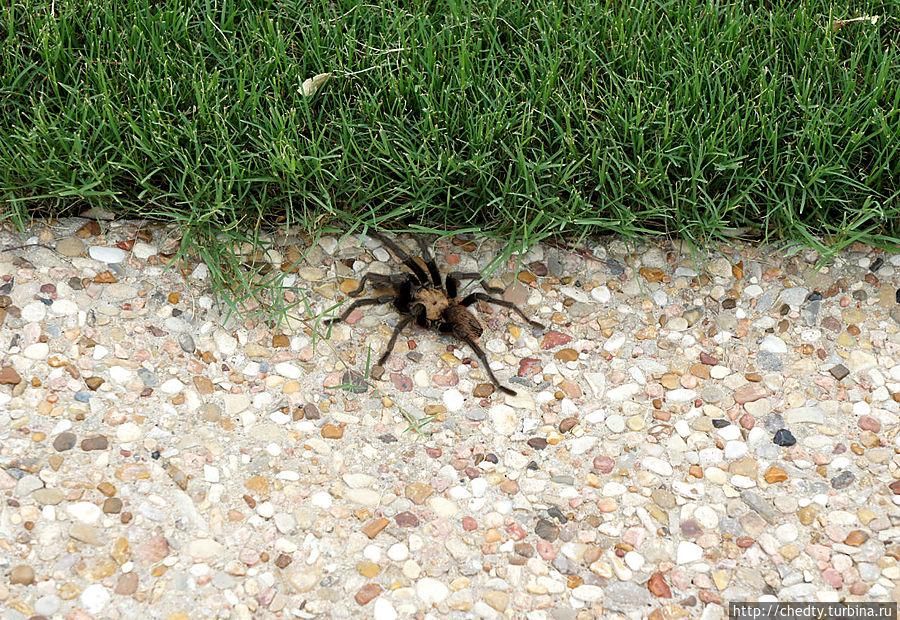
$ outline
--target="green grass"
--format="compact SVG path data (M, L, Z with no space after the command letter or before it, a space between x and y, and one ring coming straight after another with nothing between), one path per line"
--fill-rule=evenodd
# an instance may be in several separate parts
M519 0L492 2L291 2L238 0L174 1L18 0L0 8L0 196L2 216L17 221L98 206L123 214L177 221L185 232L185 249L195 247L222 266L213 273L220 284L237 276L226 246L209 242L218 231L250 240L262 225L348 230L364 224L400 228L480 230L512 240L511 249L550 236L615 231L632 237L656 231L679 235L697 244L749 228L754 235L795 239L828 252L857 239L881 245L897 244L900 236L900 0L835 5L825 2L678 2ZM304 79L330 70L336 75L313 97L297 92ZM834 31L833 20L878 14L879 22L857 21Z

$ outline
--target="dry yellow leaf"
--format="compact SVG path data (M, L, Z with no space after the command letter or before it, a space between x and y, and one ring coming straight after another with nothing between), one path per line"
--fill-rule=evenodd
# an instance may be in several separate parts
M312 96L333 76L332 72L316 74L314 77L306 79L302 84L299 90L302 95L307 96Z

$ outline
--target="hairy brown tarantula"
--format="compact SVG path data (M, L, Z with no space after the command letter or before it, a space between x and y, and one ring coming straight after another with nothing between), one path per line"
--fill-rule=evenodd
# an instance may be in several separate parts
M509 395L516 395L515 391L500 384L490 367L486 354L476 341L484 331L478 319L466 308L477 301L483 301L509 308L517 313L532 326L543 329L543 325L528 318L518 306L511 302L493 297L481 292L474 292L460 299L458 295L460 280L480 279L482 275L477 272L450 272L442 284L441 275L425 241L420 237L415 237L428 273L398 245L381 233L369 231L370 235L379 240L394 253L411 272L391 275L368 273L363 276L357 289L348 293L353 297L360 295L368 281L380 288L392 287L393 292L370 298L356 300L349 305L339 318L327 319L326 325L345 320L353 310L361 306L391 303L402 316L394 329L385 351L376 364L381 367L391 352L401 331L413 321L423 328L437 328L438 332L451 334L466 343L474 352L483 365L493 384L501 391ZM503 289L482 284L483 288L490 293L501 294Z

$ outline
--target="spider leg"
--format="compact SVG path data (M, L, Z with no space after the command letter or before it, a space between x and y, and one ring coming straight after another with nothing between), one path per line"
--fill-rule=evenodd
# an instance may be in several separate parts
M540 329L544 329L545 325L528 318L520 308L515 303L500 299L491 297L483 293L476 292L469 295L459 302L463 306L468 306L478 300L487 302L509 308L513 310L517 313L529 324Z
M466 343L471 348L483 365L491 381L499 390L508 395L515 396L516 392L511 389L501 385L491 369L486 355L479 345L460 330L451 328L453 334L458 338Z
M335 323L345 320L350 313L357 308L362 306L383 304L394 300L396 296L393 294L387 294L374 298L369 298L357 300L350 304L340 317L327 319L325 322L326 327Z
M437 288L441 288L441 276L434 259L429 250L427 242L420 235L415 235L415 239L420 248L422 255L431 277L433 283Z
M458 287L460 280L480 280L485 276L478 272L452 272L447 275L447 290L449 295L451 285L450 283L451 279L456 285ZM498 287L494 287L486 284L485 282L481 282L481 287L487 292L495 294L503 294L503 289ZM448 296L452 297L458 296L455 293Z
M362 293L367 282L370 281L377 286L396 285L395 279L391 276L387 275L370 272L363 275L359 283L359 286L354 290L349 292L348 296L355 297Z
M370 230L367 233L380 241L398 256L403 264L413 271L419 283L423 285L427 285L429 281L427 275L420 265L415 262L409 255L409 254L393 241L378 231Z
M408 315L398 322L394 329L386 347L385 351L379 359L376 365L378 366L382 366L391 353L396 343L396 341L400 333L415 317L414 315Z

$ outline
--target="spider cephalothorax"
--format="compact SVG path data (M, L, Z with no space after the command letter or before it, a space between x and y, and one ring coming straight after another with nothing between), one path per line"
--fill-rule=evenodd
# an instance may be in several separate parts
M391 288L393 292L375 297L357 300L350 304L340 317L326 320L327 325L344 320L355 309L361 306L391 303L402 316L394 329L385 351L377 363L378 368L382 366L391 352L401 331L413 321L423 328L434 328L443 333L451 334L469 345L483 365L493 384L500 390L509 395L515 395L515 391L501 385L493 373L486 356L477 341L484 329L478 320L467 308L477 301L484 301L512 309L531 325L543 329L543 325L528 318L514 303L493 297L481 292L474 292L462 298L458 297L460 279L480 280L482 276L477 272L450 272L442 282L440 273L425 241L417 236L416 241L420 248L428 273L398 245L382 234L370 230L369 234L379 240L392 251L411 272L392 275L368 273L363 276L357 288L348 295L359 296L368 281L380 288ZM491 293L500 294L502 289L482 284L482 288Z

